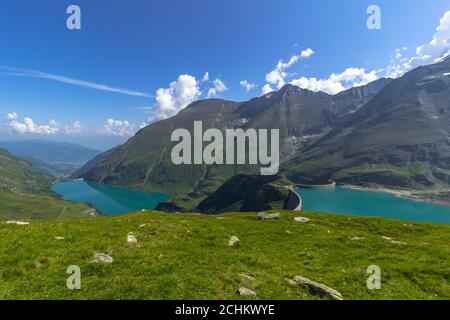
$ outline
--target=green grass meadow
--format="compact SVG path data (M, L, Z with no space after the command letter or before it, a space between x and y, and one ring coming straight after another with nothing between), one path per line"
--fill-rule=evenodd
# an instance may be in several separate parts
M52 194L33 194L2 192L0 190L0 220L10 220L27 219L31 218L39 220L79 218L92 218L91 211L96 215L96 211L85 204L68 201L59 198Z
M450 299L450 225L399 221L385 219L303 212L299 215L312 219L304 224L293 220L298 213L281 211L281 220L257 221L254 213L235 213L213 216L190 214L171 214L149 211L119 216L55 221L32 220L28 226L10 225L0 220L0 299L241 299L236 290L243 286L256 291L255 299L321 299L306 288L288 284L287 279L300 275L329 286L341 292L345 299ZM81 267L81 290L70 290L66 287L67 269L71 264ZM366 285L367 269L371 264L381 267L381 290L369 290ZM95 253L104 253L113 257L113 263L94 262ZM138 244L128 244L126 235L132 231L138 239ZM230 236L236 236L241 240L237 246L229 247L228 242ZM54 237L65 237L61 241ZM253 281L243 275L252 276Z

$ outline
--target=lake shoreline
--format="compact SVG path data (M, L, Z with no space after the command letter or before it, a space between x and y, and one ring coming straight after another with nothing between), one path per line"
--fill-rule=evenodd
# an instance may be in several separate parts
M72 180L60 181L52 185L51 190L67 201L86 203L102 216L120 215L143 210L154 210L158 204L162 201L169 199L171 195L159 192L148 192L136 190L122 186L110 185L80 179Z
M441 200L435 199L422 195L421 196L421 191L400 189L392 189L384 187L367 187L348 184L343 184L339 186L347 189L363 191L367 191L388 193L392 194L398 197L415 201L421 202L425 202L439 205L450 206L450 200ZM429 191L427 194L433 193ZM440 192L434 192L437 194Z
M337 213L338 214L348 214L358 216L373 216L396 219L407 221L416 221L445 223L450 224L450 206L424 200L413 196L413 190L394 190L387 188L368 187L349 185L339 185L333 189L311 189L305 188L299 190L303 200L304 206L303 210L307 211ZM433 193L429 197L434 198Z

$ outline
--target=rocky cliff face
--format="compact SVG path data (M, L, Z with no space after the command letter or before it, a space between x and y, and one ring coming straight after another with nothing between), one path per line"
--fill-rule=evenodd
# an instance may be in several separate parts
M337 115L339 119L343 119L354 113L358 110L373 98L387 85L393 81L393 79L383 78L372 82L364 86L356 87L350 89L342 92L338 94L333 97L332 108L333 112Z
M286 164L286 171L293 180L306 176L329 178L344 182L358 183L371 182L385 185L418 188L449 185L450 170L450 58L440 63L416 69L389 83L372 99L362 107L346 118L320 141Z

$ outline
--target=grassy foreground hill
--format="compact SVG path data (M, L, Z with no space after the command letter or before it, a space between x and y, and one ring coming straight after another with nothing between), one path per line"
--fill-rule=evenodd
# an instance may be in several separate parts
M306 288L289 284L287 280L299 275L327 285L341 292L345 299L450 299L450 224L415 223L385 219L302 212L301 216L312 219L305 223L294 221L295 212L280 211L281 220L256 221L254 213L244 214L239 213L210 216L191 214L171 214L149 211L114 217L104 217L92 220L35 221L23 226L0 223L0 299L241 299L237 292L241 286L256 291L256 299L320 299ZM381 290L370 290L366 287L367 269L371 264L381 267ZM67 268L72 265L81 267L81 290L70 290L66 288ZM95 262L96 253L108 254L115 260L111 263ZM237 236L241 241L231 248L228 243L230 236ZM138 244L127 243L127 236L132 231L136 237ZM65 237L61 241L54 237Z
M85 204L62 200L55 195L35 194L17 194L5 192L0 192L0 219L16 220L27 219L41 220L56 219L79 218L91 218L97 215L95 210Z

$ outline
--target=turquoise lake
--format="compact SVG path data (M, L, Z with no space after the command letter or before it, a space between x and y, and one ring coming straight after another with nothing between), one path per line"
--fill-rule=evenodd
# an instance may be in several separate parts
M334 189L315 189L303 188L297 189L303 199L303 210L307 211L324 212L362 216L377 216L412 221L420 221L450 223L450 206L446 206L400 198L388 193L355 190L338 187ZM51 189L67 200L89 203L104 215L122 214L145 209L155 209L160 202L169 199L170 195L164 193L136 191L125 187L121 187L80 180L73 180L54 184Z
M56 183L52 187L53 191L61 195L64 199L79 202L83 202L88 203L94 207L104 215L111 215L127 213L144 209L155 209L158 204L162 201L169 199L170 195L163 193L138 191L123 187L119 187L87 181L79 180L74 180Z
M303 201L303 210L308 211L337 213L342 214L348 214L360 216L374 216L413 221L431 222L450 223L450 206L439 205L426 202L422 202L401 198L389 193L354 190L340 187L333 189L313 189L303 188L297 189L301 196Z

